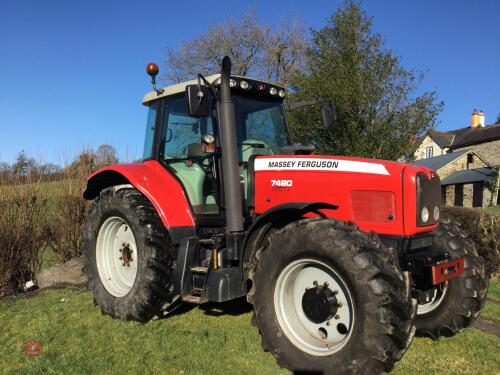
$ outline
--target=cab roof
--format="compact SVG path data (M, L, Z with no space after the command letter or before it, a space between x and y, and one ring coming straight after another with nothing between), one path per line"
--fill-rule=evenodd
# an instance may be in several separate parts
M146 93L143 99L143 105L149 105L149 103L157 99L166 97L178 94L185 92L186 86L191 85L198 84L198 79L195 79L167 86L163 88L163 93L159 95L154 91ZM247 80L251 81L264 83L286 91L286 89L282 86L274 83L242 76L231 75L231 78L235 78L239 80ZM205 77L207 81L211 83L216 86L218 86L220 82L220 74L215 74ZM204 85L203 80L200 84Z

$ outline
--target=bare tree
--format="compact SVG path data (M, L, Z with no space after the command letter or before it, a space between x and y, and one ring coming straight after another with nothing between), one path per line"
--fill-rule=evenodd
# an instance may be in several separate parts
M194 78L199 73L209 74L218 72L221 58L226 54L231 58L233 65L233 74L272 80L286 84L291 74L302 64L307 44L304 28L298 20L291 21L285 20L276 27L261 24L253 11L249 9L241 19L228 19L223 23L210 26L207 32L183 43L176 49L171 48L167 49L167 68L164 77L168 82L179 82Z
M266 69L266 79L287 84L293 74L304 67L305 57L305 52L308 46L308 42L305 37L306 34L304 26L300 20L296 19L290 22L285 20L278 27L274 32L270 33L267 41L264 65Z
M107 144L103 144L98 147L95 157L95 161L98 166L103 166L112 165L118 163L118 159L116 149L111 145Z

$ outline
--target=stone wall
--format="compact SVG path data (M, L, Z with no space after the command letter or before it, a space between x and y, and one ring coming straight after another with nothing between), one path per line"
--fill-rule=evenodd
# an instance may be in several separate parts
M472 149L476 152L487 162L492 166L496 165L500 165L500 140L495 140L495 141L478 144L451 150L449 151L458 151L468 149Z
M441 180L444 180L448 176L455 172L468 169L474 169L488 166L484 162L475 155L474 155L472 163L467 163L468 154L465 154L459 158L458 158L449 164L438 170L436 170Z
M415 160L419 160L424 159L426 154L425 152L426 148L431 147L433 147L433 156L438 156L444 154L445 152L438 144L433 141L431 137L427 135L422 141L419 146L417 150L415 151L413 156Z
M454 204L455 190L455 186L453 185L449 185L447 186L446 187L446 205L449 206L453 206Z
M463 189L463 205L461 206L471 208L473 207L473 184L464 184Z
M469 207L469 208L473 207L473 184L463 184L463 207ZM445 206L454 206L455 194L455 185L448 185L445 187L446 191L446 195ZM493 195L491 190L483 183L483 193L482 208L486 208L486 207L490 206L491 200Z

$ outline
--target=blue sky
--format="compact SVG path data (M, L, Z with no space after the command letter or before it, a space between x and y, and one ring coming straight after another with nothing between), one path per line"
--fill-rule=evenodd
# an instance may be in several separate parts
M54 163L71 157L81 148L107 143L113 144L122 156L128 153L132 159L141 155L147 109L140 104L143 94L151 89L144 69L147 62L154 61L164 65L165 47L176 45L206 30L208 25L222 21L226 17L240 17L250 6L264 23L273 23L290 16L300 16L307 27L319 28L325 24L325 19L339 6L339 1L312 0L304 1L210 1L210 9L206 9L207 1L93 1L36 0L0 1L0 161L12 162L20 149ZM426 71L427 76L420 90L436 89L445 106L438 128L443 130L466 126L473 108L485 110L487 123L493 123L500 111L500 2L492 0L463 1L401 0L367 1L362 6L373 19L374 29L385 37L386 45L400 56L405 67Z

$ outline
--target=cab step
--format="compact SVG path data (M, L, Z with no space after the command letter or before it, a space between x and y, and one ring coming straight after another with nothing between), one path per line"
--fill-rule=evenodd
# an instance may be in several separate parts
M208 267L196 266L195 267L191 267L191 270L193 273L206 274L208 273Z
M201 296L187 295L182 297L183 302L193 303L196 304L200 304L202 303L202 299Z

